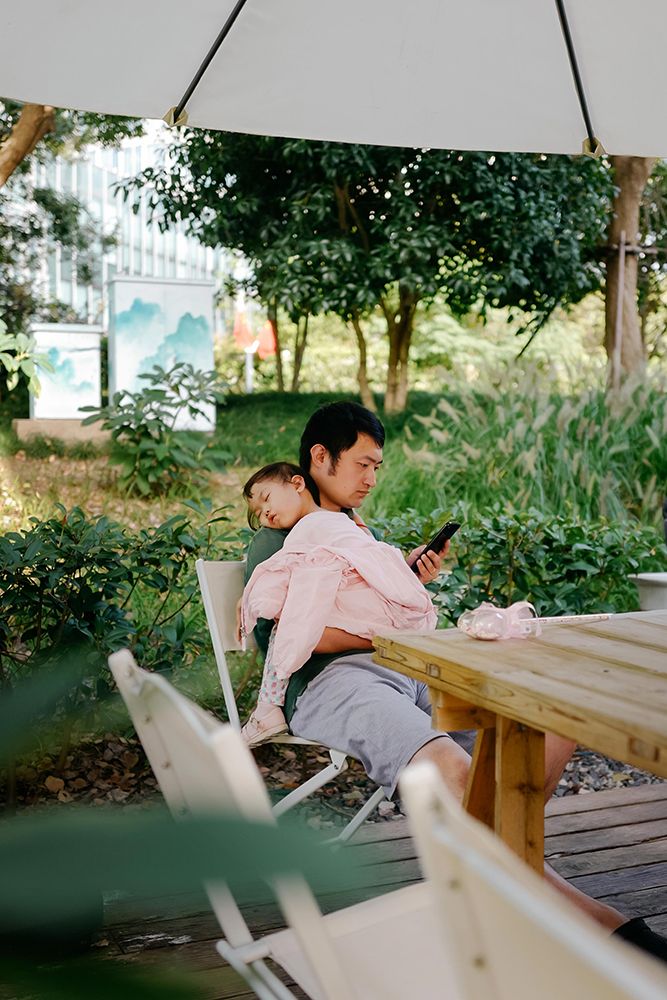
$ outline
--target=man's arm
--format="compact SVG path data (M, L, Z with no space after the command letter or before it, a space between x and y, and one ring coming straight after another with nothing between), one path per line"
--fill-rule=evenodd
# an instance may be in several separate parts
M343 630L331 627L325 627L321 637L313 652L326 654L331 653L341 653L352 650L368 649L370 650L374 648L372 642L365 638L351 634Z

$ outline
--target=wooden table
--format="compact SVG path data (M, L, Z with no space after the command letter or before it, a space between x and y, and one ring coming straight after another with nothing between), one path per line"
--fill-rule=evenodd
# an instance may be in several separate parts
M544 624L540 638L480 642L454 629L425 634L395 632L375 637L375 661L426 683L432 696L434 728L441 731L479 728L465 801L466 809L497 831L503 840L536 869L542 871L544 852L544 732L554 733L610 756L667 778L667 610L614 615L606 621Z

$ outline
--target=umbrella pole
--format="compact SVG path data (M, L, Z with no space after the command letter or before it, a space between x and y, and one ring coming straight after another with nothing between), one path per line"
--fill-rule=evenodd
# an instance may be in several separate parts
M226 37L229 33L244 6L247 0L238 0L218 35L178 104L169 109L163 119L169 126L187 125L188 117L185 107Z

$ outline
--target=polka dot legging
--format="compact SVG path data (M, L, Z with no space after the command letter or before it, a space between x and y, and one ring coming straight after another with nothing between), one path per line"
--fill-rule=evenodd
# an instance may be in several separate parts
M275 625L270 636L262 677L258 700L275 705L283 706L285 701L285 694L288 686L289 678L281 678L277 675L272 666L271 658L276 630Z

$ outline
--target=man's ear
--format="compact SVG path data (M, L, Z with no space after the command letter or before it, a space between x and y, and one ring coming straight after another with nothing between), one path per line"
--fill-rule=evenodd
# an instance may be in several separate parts
M298 493L302 493L305 488L305 481L303 476L299 475L295 475L291 477L290 482L295 488Z
M310 448L311 464L322 469L330 459L330 455L326 447L321 444L315 444Z

